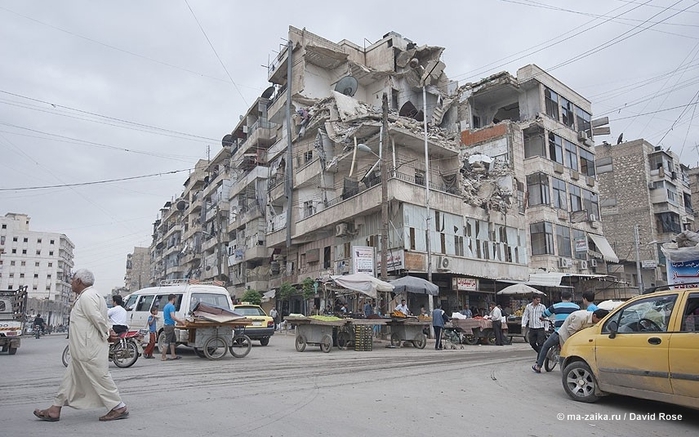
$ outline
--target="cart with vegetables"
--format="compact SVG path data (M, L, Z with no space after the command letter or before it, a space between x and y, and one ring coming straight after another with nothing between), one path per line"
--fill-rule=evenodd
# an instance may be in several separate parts
M319 346L322 352L329 353L333 345L333 329L342 327L346 325L349 319L345 319L329 316L296 317L292 316L288 316L284 319L289 323L296 326L296 330L295 347L298 352L303 352L307 345Z
M200 357L215 360L222 358L229 351L235 358L243 358L250 352L252 343L250 338L245 334L245 327L252 324L251 320L227 309L209 305L200 302L193 309L191 313L185 320L183 325L179 325L176 334L179 341L194 349L195 353Z
M417 348L421 349L425 348L427 341L427 337L423 332L424 327L429 327L430 323L429 321L420 321L413 317L401 318L393 317L385 323L390 327L390 341L392 346L400 346L404 341L411 342Z

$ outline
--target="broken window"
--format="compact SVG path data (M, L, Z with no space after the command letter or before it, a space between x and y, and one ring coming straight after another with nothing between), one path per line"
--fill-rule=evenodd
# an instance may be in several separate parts
M588 217L593 215L596 217L600 217L599 212L599 203L597 194L587 190L583 189L582 192L583 203L583 207L588 213Z
M556 162L560 164L564 164L563 155L563 141L561 137L552 133L549 133L549 159Z
M305 201L304 204L304 218L310 217L311 215L315 214L315 208L314 203L311 199L310 201Z
M544 137L542 132L538 132L531 134L524 134L524 146L525 158L537 156L547 157L544 141Z
M576 113L577 127L578 132L586 132L590 138L592 136L591 127L591 115L585 111L580 108L576 106L575 109Z
M545 88L545 106L546 114L550 117L559 122L558 101L558 94L548 88Z
M656 224L658 232L665 233L677 233L681 232L681 227L678 213L667 212L665 213L656 214Z
M532 255L537 255L554 254L554 241L552 224L548 222L540 222L538 223L534 223L530 225L531 244L532 250Z
M472 127L473 129L477 129L481 127L481 124L480 117L476 115L473 115L472 120Z
M446 248L446 234L442 232L442 233L438 234L440 235L440 253L446 254L447 253Z
M561 108L561 119L562 123L569 127L569 128L574 129L575 117L574 110L574 106L571 102L564 98L560 96Z
M415 184L424 186L425 184L425 171L421 170L415 169Z
M455 255L458 256L464 256L464 244L463 237L458 235L454 235Z
M311 150L304 152L303 157L304 159L304 163L307 163L313 160L313 151Z
M409 249L411 250L415 250L416 246L415 230L416 229L412 227L410 228L409 229Z
M552 178L552 189L553 197L552 199L554 207L560 209L567 211L567 206L566 185L565 181L556 178Z
M565 166L577 172L579 168L578 163L577 150L577 146L573 143L564 139L565 150L564 155L565 153Z
M326 246L325 248L324 246L323 266L324 269L327 269L331 267L331 248L330 246Z
M568 184L568 190L570 194L570 211L574 212L575 211L579 211L583 209L582 207L581 188L573 184Z
M572 257L570 230L567 226L556 225L556 240L558 252L558 256L568 257Z
M549 196L549 191L548 176L544 173L535 173L527 176L528 200L528 205L531 206L544 204L547 205L550 203Z
M594 155L590 152L580 147L579 155L580 153L580 171L583 175L590 176L595 176L595 168Z

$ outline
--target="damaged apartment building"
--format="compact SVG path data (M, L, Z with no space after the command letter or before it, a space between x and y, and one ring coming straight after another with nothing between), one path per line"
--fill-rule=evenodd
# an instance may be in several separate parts
M467 303L480 308L506 283L529 281L531 269L562 274L541 279L551 285L568 273L592 273L616 257L601 233L594 169L590 102L532 64L519 70L516 78L504 73L461 86L446 77L441 47L419 45L392 31L366 48L345 40L334 43L303 29L289 28L288 41L267 71L270 85L223 140L221 150L203 168L198 164L178 198L166 204L154 226L153 279L195 278L221 280L237 298L249 288L264 292L279 289L283 283L297 285L307 278L324 280L332 276L367 270L378 273L379 252L386 251L388 277L406 274L425 277L430 271L434 283L440 286L440 298L453 308ZM387 246L379 244L383 228L381 211L384 198L388 206ZM383 132L382 103L385 95L388 105L387 132ZM291 302L289 312L301 311L300 302ZM381 162L387 165L382 180Z

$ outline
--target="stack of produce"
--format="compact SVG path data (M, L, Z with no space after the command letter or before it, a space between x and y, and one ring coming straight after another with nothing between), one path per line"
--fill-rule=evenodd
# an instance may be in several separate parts
M373 337L372 339L373 331L373 326L369 325L355 325L354 328L355 340L354 338L355 351L371 351L373 347Z

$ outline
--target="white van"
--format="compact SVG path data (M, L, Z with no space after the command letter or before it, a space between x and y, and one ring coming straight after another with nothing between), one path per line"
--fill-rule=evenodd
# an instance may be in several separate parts
M181 319L185 318L199 302L227 309L232 310L232 301L229 293L225 288L211 283L195 282L185 279L181 280L171 280L161 281L159 286L145 288L134 292L126 297L125 307L128 313L128 322L130 329L148 329L147 322L152 307L156 306L159 311L159 317L157 321L158 347L160 347L163 324L162 310L167 303L169 294L175 294L177 297L175 302L176 316ZM178 344L185 344L187 340L187 330L175 330Z

